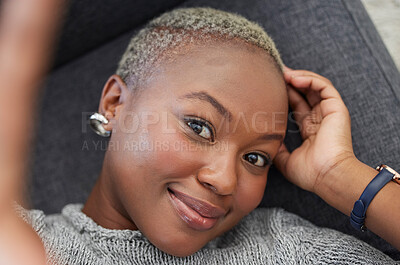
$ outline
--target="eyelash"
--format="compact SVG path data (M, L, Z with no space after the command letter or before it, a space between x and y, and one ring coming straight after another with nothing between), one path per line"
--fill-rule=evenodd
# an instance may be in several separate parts
M254 152L252 153L248 153L244 155L243 154L243 159L255 166L264 168L272 164L271 161L272 161L269 157L268 155L268 158L264 155L258 153L254 153ZM257 165L249 161L248 160L247 158L251 155L255 155L260 157L264 160L264 164L262 165ZM257 161L258 163L258 158Z
M186 124L194 133L207 140L210 142L214 142L215 140L215 131L212 125L207 121L194 117L185 117L184 119ZM201 135L200 134L204 132L204 128L206 128L209 132L210 135L210 139L207 138ZM200 125L203 129L198 133L197 131L196 133L194 126L192 128L192 125Z
M207 140L211 142L215 142L215 137L214 128L209 122L199 118L193 117L185 117L184 120L186 124L194 133ZM264 168L272 164L271 160L268 154L266 158L266 156L261 154L252 152L253 153L248 153L244 155L243 154L243 159L250 163L255 166ZM255 155L260 157L264 160L264 164L262 165L256 165L249 161L248 161L249 155ZM201 127L205 127L209 132L210 136L210 139L207 138L199 134L203 132L204 132L204 128L198 133L195 130L191 125L200 125Z

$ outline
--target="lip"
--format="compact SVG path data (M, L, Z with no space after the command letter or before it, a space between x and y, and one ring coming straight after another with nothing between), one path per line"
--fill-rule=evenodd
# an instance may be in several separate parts
M216 206L204 201L190 196L184 193L168 188L168 191L174 207L181 219L188 224L188 226L196 230L203 231L208 230L215 226L220 217L224 216L227 212L220 207Z

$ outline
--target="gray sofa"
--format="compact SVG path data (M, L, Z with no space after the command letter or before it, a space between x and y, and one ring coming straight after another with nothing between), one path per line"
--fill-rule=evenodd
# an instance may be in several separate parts
M45 82L37 118L36 138L31 166L30 190L32 206L48 213L58 212L66 203L84 203L100 170L107 142L90 131L86 121L90 113L97 110L101 90L108 77L115 71L118 60L133 33L146 21L166 10L179 6L209 6L238 13L261 24L274 39L285 63L292 68L302 68L317 72L329 78L340 92L351 114L353 145L358 158L373 167L382 162L400 170L400 75L364 8L358 0L235 0L212 1L208 0L188 1L177 0L169 1L143 0L138 1L118 0L76 0L71 2L65 25L62 31L52 70ZM303 217L318 225L333 228L360 238L399 261L400 252L370 232L360 233L351 228L347 217L329 206L315 195L295 187L284 179L277 170L271 167L266 193L260 207L282 207ZM285 141L290 150L302 143L295 124L290 118L288 132Z

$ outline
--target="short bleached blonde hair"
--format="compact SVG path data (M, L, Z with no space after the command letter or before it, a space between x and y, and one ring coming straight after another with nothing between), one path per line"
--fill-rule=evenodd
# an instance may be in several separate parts
M203 44L215 41L240 41L254 45L264 50L271 57L272 61L282 73L283 64L278 51L271 37L265 32L261 26L239 15L210 8L180 8L163 14L152 20L141 29L131 40L119 63L116 73L125 81L132 90L137 90L151 75L156 68L158 63L167 58L171 59L173 55L172 51L177 48L189 44Z

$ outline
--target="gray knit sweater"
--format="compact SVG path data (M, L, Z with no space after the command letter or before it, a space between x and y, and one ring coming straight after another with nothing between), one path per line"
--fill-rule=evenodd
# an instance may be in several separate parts
M79 264L96 265L113 264L247 264L361 264L397 264L384 254L365 243L350 236L331 229L317 227L303 219L282 209L272 208L273 209L258 208L247 216L235 227L223 235L215 239L193 255L183 258L175 257L162 252L149 242L140 231L106 229L98 225L81 211L83 206L79 204L71 204L64 207L61 214L45 216L42 211L36 210L27 211L20 208L20 214L37 232L43 241L49 260L57 260L57 265L66 264L70 265Z

